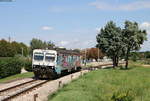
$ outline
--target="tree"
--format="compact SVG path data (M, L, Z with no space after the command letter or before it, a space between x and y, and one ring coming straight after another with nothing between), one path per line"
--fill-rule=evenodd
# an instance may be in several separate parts
M49 41L50 42L43 41L39 39L33 38L30 43L31 52L31 54L33 50L36 49L51 49L55 47L53 46L55 46L53 42Z
M52 49L56 46L55 45L52 41L48 41L47 44L48 49Z
M150 51L147 51L143 54L145 54L145 58L150 58Z
M129 56L130 52L135 50L139 50L141 45L142 45L145 40L147 40L146 36L147 34L145 30L143 30L139 29L138 23L135 22L125 21L125 28L124 28L122 33L123 35L123 43L125 47L124 46L125 51L124 52L126 57L125 58L126 63L125 67L126 69L128 68L128 64Z
M91 48L87 50L87 59L95 59L97 62L98 58L103 58L104 56L104 55L99 48ZM98 57L98 55L99 55L99 56Z
M21 54L24 56L28 56L29 54L29 47L23 43L20 43L21 50L22 50ZM23 53L22 54L22 52L23 52Z
M15 51L14 47L12 47L11 43L7 42L7 41L3 39L1 40L0 41L0 57L13 57L15 55Z
M105 27L101 29L99 33L96 37L97 41L97 43L96 47L102 50L102 52L112 59L113 61L113 67L116 68L114 67L118 66L119 57L122 55L122 49L123 49L122 45L121 41L122 43L122 37L121 28L116 26L116 24L112 21L111 21L107 23Z
M42 40L33 38L30 43L30 45L31 51L30 49L32 55L32 51L35 49L45 49L47 45L46 46L46 42L45 44Z

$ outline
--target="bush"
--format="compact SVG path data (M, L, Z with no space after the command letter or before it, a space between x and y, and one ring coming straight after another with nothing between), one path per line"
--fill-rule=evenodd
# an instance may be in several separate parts
M112 97L111 99L114 101L133 101L134 100L134 96L133 98L134 94L129 90L125 91L120 90L122 91L115 92Z
M32 61L30 59L26 59L24 62L25 71L26 70L30 72L32 71Z
M12 75L17 74L21 72L21 67L24 65L22 63L18 58L14 57L12 58L1 58L0 61L0 78L2 78Z
M150 59L145 59L144 62L144 64L146 64L150 65Z

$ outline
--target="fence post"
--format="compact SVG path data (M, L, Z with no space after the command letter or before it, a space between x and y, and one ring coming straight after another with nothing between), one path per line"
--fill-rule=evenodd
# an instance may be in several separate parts
M73 76L72 74L71 77L71 81L73 77Z
M38 94L34 94L34 101L36 101L36 99L38 96Z
M59 81L59 85L57 86L61 87L62 81Z

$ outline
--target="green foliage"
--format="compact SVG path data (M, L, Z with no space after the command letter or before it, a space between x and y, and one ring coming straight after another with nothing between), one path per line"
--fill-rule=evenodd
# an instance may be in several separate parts
M150 52L148 51L144 52L131 52L129 56L129 59L133 61L135 61L139 60L143 62L145 64L150 64L149 61L150 63Z
M126 62L126 68L128 67L128 63L129 55L131 51L136 51L140 49L140 47L147 38L146 36L147 34L145 30L141 30L136 22L126 21L125 22L124 30L119 27L117 27L115 23L111 21L107 23L105 27L101 29L99 34L98 34L96 38L97 40L97 47L101 49L103 53L104 53L113 60L114 67L117 66L117 62L119 58L125 58ZM134 55L133 60L136 61L136 56L135 57Z
M147 51L145 52L144 53L145 58L150 58L150 51Z
M122 32L123 36L123 45L125 46L124 49L125 49L124 54L127 56L125 57L126 63L126 68L128 68L128 59L130 58L128 58L131 51L139 50L141 45L142 45L145 40L147 40L146 34L147 36L147 34L145 30L141 30L138 25L138 23L129 21L125 21L125 26Z
M117 25L113 22L111 21L107 23L105 27L101 29L99 34L98 34L96 38L97 40L97 47L101 49L104 54L105 54L113 60L114 66L118 65L117 64L117 62L122 53L123 46L122 43L122 39L121 28L116 26Z
M128 90L120 90L116 92L115 92L112 97L111 99L114 101L133 101L134 99L134 93L132 91Z
M15 80L25 78L29 78L34 77L34 76L33 72L26 72L28 73L23 73L14 75L4 78L0 79L0 83L5 83Z
M21 68L23 65L21 61L17 58L13 57L15 58L4 58L0 59L0 78L2 78L12 75L17 74L21 72Z
M28 50L29 50L27 46L25 44L16 42L15 41L11 42L12 43L5 41L7 40L2 39L1 41L0 39L0 57L12 57L19 54L20 55L22 55L22 52L24 56L26 56L30 53L29 52Z
M26 70L30 72L32 72L32 61L30 59L26 59L24 62L25 71Z
M140 58L140 54L137 52L131 52L130 55L130 60L135 61L139 60Z
M123 41L126 46L126 48L127 48L131 51L135 50L139 50L140 49L140 45L143 44L144 41L147 40L146 34L147 36L147 34L145 30L140 30L139 25L138 27L138 23L129 21L125 21L125 26L123 30L123 37L124 35Z
M145 59L143 63L149 65L150 65L150 59Z
M12 45L10 44L12 43L7 42L7 41L3 39L1 40L0 41L0 57L11 57L15 55L15 51Z
M31 53L32 55L32 51L35 49L47 49L45 48L50 49L51 49L55 46L54 43L50 42L52 41L46 42L39 39L33 38L30 43Z
M150 97L150 68L146 68L139 66L136 65L138 64L132 64L134 65L129 65L131 69L126 70L112 69L103 69L95 71L90 72L76 80L72 82L66 86L61 89L51 97L49 97L49 101L112 101L112 96L113 96L118 99L129 99L124 101L149 101ZM123 101L125 100L121 100L119 101Z

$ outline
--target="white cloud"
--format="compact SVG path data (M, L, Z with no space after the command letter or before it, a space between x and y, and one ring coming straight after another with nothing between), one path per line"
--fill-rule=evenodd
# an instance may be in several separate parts
M140 24L140 28L143 29L145 29L149 35L150 33L150 22L144 22Z
M144 22L139 25L141 29L142 29L146 30L148 34L147 37L147 42L146 40L142 46L141 51L143 51L150 50L150 46L149 48L150 42L150 22Z
M81 49L85 48L94 47L96 42L94 41L96 40L87 40L89 39L84 40L72 39L73 40L65 41L61 41L56 43L56 45L60 47L64 47L70 49L77 49L75 48Z
M69 44L69 42L67 41L61 41L57 44L64 47L65 46Z
M40 29L45 30L53 30L55 28L48 26L44 26Z
M126 11L131 11L143 9L150 9L150 1L148 1L142 0L144 1L140 0L142 1L137 1L125 4L119 4L117 5L104 2L97 1L95 2L90 3L89 5L95 6L97 9L104 10L119 10L117 11L121 10Z

